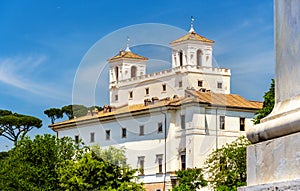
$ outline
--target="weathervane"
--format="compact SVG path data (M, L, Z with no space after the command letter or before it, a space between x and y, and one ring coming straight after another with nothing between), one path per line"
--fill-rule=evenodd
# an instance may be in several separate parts
M131 52L131 51L129 47L130 38L127 36L126 48L125 51L127 52Z
M194 27L194 18L195 17L191 16L191 21L190 28L189 32L195 32Z

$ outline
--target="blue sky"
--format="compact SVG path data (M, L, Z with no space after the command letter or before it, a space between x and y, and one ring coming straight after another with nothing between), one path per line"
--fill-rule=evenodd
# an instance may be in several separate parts
M47 126L50 121L42 112L46 109L52 107L59 107L70 104L72 100L72 92L75 75L84 57L94 44L115 31L132 25L148 23L160 23L180 28L189 31L190 17L195 16L195 28L196 32L211 39L215 40L214 51L214 57L221 68L230 68L232 72L231 85L232 92L251 100L262 100L263 93L267 90L274 75L273 0L225 0L157 1L91 1L46 0L42 1L32 0L22 1L12 0L0 1L0 101L0 108L10 110L14 112L37 116L43 120L43 128L30 132L31 136L41 133L53 133ZM104 77L99 79L98 85L95 86L96 104L101 106L108 103L109 92L104 89L107 85L106 67L104 71ZM11 143L0 137L0 150L10 148ZM141 47L134 47L131 49L140 54L147 56L147 51ZM114 55L103 55L106 59ZM123 42L124 46L126 42L126 36ZM125 47L115 47L116 50ZM129 37L134 41L134 36Z

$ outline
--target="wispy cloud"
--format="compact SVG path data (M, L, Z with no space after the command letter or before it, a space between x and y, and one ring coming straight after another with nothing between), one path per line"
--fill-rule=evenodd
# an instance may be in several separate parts
M66 94L62 93L62 92L57 90L57 88L50 83L43 83L41 79L34 79L34 73L38 70L39 66L43 64L47 59L47 57L43 55L39 56L34 56L18 57L4 58L0 58L0 83L6 84L15 88L21 89L30 93L45 97L58 97L63 100L67 98Z

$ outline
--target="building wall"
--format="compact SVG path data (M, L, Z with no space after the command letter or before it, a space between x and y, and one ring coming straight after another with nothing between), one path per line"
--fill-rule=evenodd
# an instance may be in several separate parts
M230 92L230 70L226 69L213 68L190 66L185 66L183 67L179 67L172 69L134 78L121 81L117 83L114 87L110 89L110 105L117 107L128 105L140 104L144 103L144 99L150 99L153 97L157 97L161 99L168 97L172 97L175 95L182 97L185 95L185 89L189 89L192 88L198 90L202 88L218 93L229 94ZM203 81L203 87L199 86L198 81ZM133 96L131 99L128 92L132 92ZM146 94L146 88L150 89L149 90L149 95ZM222 83L222 87L218 88L218 83ZM163 85L166 85L166 91L163 91ZM115 95L118 95L118 100L115 99ZM181 88L179 83L181 82Z
M246 130L250 125L254 114L251 112L220 108L210 108L204 105L193 103L181 106L175 110L169 110L167 116L167 124L166 153L165 150L165 137L164 115L159 111L151 111L140 115L134 116L129 114L122 117L116 117L116 119L102 122L84 125L79 125L73 128L66 128L59 130L59 137L69 136L74 138L75 135L79 135L87 145L98 144L103 147L111 145L118 147L124 146L126 150L127 163L133 168L139 168L138 157L144 157L144 176L139 177L141 182L148 183L161 183L165 175L158 173L158 163L157 156L162 155L163 162L161 167L164 173L165 153L167 158L167 172L174 172L181 168L181 160L180 155L185 153L186 157L186 168L202 167L209 154L215 149L217 144L219 149L223 145L232 141L245 133L239 130L240 117L246 117ZM221 131L220 126L219 116L225 116L225 129ZM185 115L185 129L181 129L181 115ZM90 132L95 132L95 142L90 142ZM139 125L144 125L144 135L140 136ZM127 133L126 138L122 138L122 128L126 128ZM105 133L106 130L110 130L110 140L106 140ZM162 123L163 127L163 132L158 132L158 123ZM167 175L166 180L170 185L170 175Z

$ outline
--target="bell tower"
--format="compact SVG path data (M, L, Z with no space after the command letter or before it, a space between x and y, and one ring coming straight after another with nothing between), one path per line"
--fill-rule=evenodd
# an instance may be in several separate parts
M170 45L172 49L172 68L176 67L188 65L194 65L202 67L212 67L212 54L214 41L200 35L195 32L194 27L194 19L192 16L191 21L190 28L189 32L185 35L171 42Z
M110 64L110 84L114 83L112 84L118 83L118 81L126 80L127 79L136 77L147 74L146 73L146 61L149 59L134 53L132 52L131 51L129 45L129 38L127 38L126 49L124 50L121 49L118 54L107 60Z

